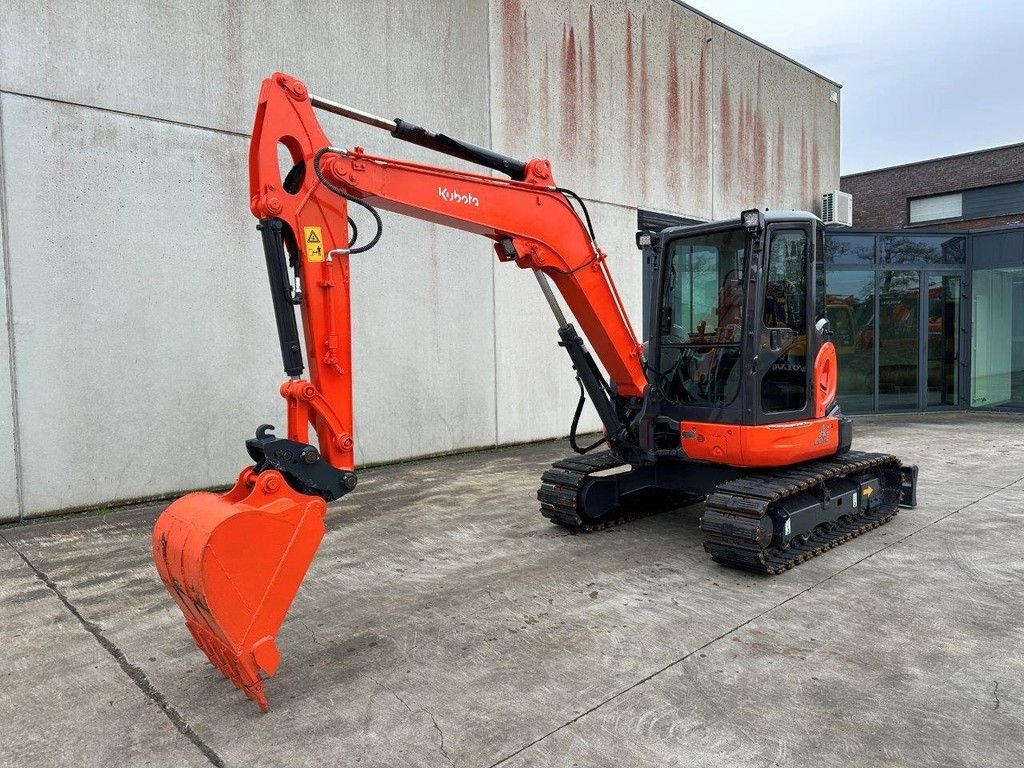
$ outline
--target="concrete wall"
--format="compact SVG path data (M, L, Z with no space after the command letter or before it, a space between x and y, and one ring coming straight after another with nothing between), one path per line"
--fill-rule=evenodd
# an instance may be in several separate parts
M637 205L703 218L730 216L753 204L810 208L821 191L838 186L838 86L669 0L599 2L469 0L410 3L358 0L316 3L196 2L119 4L87 0L71 10L24 0L7 0L0 32L0 138L5 281L11 303L0 338L0 520L228 483L245 460L242 442L261 421L284 423L276 386L282 378L259 245L245 197L247 136L260 80L276 68L298 74L317 92L386 115L399 115L517 156L549 156L559 182L586 197L628 308L640 319L641 264L633 243ZM555 342L554 323L531 274L496 263L489 245L468 235L385 214L385 237L377 249L352 261L357 457L365 463L565 434L578 392L567 361ZM429 162L438 158L379 133L325 115L323 125L335 143ZM15 461L15 429L20 449L20 478Z

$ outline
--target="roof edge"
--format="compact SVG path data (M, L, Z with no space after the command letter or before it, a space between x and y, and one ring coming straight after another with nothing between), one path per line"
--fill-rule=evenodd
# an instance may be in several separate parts
M871 174L885 171L937 162L993 152L1020 147L1024 147L1024 142L1017 142L1008 144L985 148L920 160L886 166L852 173L840 174L840 181L852 177Z
M713 17L706 12L692 6L682 0L670 0L674 3L696 14L727 31L740 37L777 56L842 90L842 84L787 55Z

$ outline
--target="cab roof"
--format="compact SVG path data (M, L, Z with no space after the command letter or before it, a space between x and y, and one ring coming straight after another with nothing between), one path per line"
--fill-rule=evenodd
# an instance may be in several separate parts
M688 235L732 229L742 226L741 219L737 217L733 219L721 220L697 224L668 227L658 234L663 238L684 234ZM806 211L789 210L765 210L764 214L765 224L782 223L822 223L816 215Z

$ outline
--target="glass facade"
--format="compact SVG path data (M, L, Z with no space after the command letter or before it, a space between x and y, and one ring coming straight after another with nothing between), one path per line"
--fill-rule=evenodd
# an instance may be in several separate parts
M1024 266L975 270L972 275L973 296L972 307L970 404L974 407L997 407L1024 408Z
M957 406L960 388L960 378L961 276L956 274L929 274L927 281L927 406Z
M875 360L874 353L875 297L875 272L866 270L827 271L827 315L832 333L832 341L837 350L841 374L839 378L839 398L843 407L852 412L874 411Z
M918 408L919 389L920 275L916 270L887 270L879 273L878 295L879 317L878 350L878 409L883 410L909 410Z
M879 261L883 264L964 264L966 260L966 237L961 235L952 236L946 235L901 235L885 235L879 238Z
M962 408L1024 408L1024 227L970 233L871 232L827 231L825 245L828 317L839 359L839 401L846 412L854 413Z
M834 265L873 265L875 260L875 235L845 235L829 234L825 240L826 263Z

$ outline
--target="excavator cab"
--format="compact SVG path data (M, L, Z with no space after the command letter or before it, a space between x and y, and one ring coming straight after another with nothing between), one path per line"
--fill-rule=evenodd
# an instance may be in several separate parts
M836 353L831 343L825 301L822 223L806 212L764 212L752 209L736 220L668 229L660 233L655 268L657 299L649 330L649 368L662 422L700 425L694 430L682 429L682 447L687 456L742 466L782 466L849 450L853 430L836 405ZM662 449L678 437L662 430L658 439ZM729 427L733 440L717 439L722 427ZM773 437L785 431L787 438L784 451ZM800 424L784 430L767 428L782 424Z

